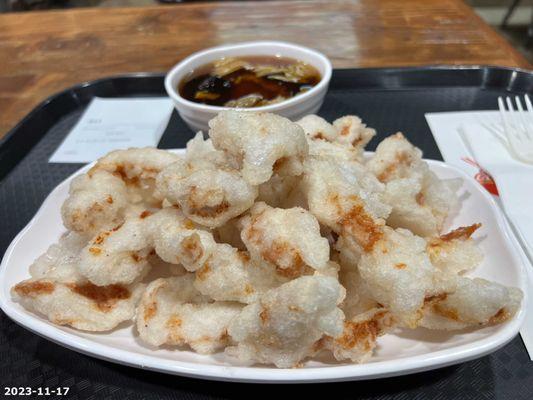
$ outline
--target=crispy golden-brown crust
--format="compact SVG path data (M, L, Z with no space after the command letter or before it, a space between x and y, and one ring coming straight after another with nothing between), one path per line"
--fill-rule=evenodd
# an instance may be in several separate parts
M442 306L438 303L435 303L432 308L435 313L442 316L450 319L454 321L459 321L459 317L458 312L456 309L448 307L446 308Z
M54 291L55 287L54 283L50 281L26 281L15 285L14 289L20 296L34 297L39 295L48 294L52 293Z
M100 311L107 312L114 307L115 303L120 300L128 299L131 295L130 291L125 286L116 284L104 286L97 286L89 282L81 284L71 284L67 285L72 291L93 301L94 301L96 306Z
M412 164L413 160L410 154L406 152L400 152L396 155L395 162L388 164L384 171L380 173L377 177L383 183L387 182L394 173L399 167L400 165L409 166ZM397 135L402 135L398 133Z
M190 213L201 217L214 217L223 213L229 208L229 204L225 201L215 206L205 206L198 208L191 207L190 209Z
M157 311L157 303L154 301L146 306L143 316L144 320L147 321L151 319L156 315Z
M144 210L139 216L140 219L146 219L144 218L148 217L153 214L152 212L148 210Z
M448 242L452 240L457 239L465 240L471 237L474 232L481 227L482 223L476 223L469 226L460 227L446 234L440 236L439 239L445 242Z
M284 277L292 279L304 274L312 274L313 269L306 265L302 259L298 251L290 247L289 243L278 241L274 241L271 246L261 252L262 257L276 266L276 273ZM291 254L292 258L292 261L289 268L284 268L279 265L279 260L287 254Z
M206 262L200 269L196 271L196 278L200 281L206 280L208 275L211 271L211 268L208 262Z
M192 262L196 262L202 258L204 254L204 250L199 236L196 232L186 238L181 242L181 247L183 252Z
M489 324L492 325L501 323L507 320L511 317L511 314L504 308L500 308L497 313L489 319Z
M375 220L367 213L362 202L354 196L351 196L351 200L357 203L346 213L342 215L342 210L339 203L338 195L330 195L330 200L338 205L339 212L342 216L339 221L338 222L343 231L347 232L354 236L354 237L365 252L370 252L378 241L382 238L383 234L381 225L376 224Z
M359 322L345 321L343 334L335 339L335 343L345 348L349 349L361 344L362 343L365 350L368 351L372 349L372 344L377 338L380 331L379 322L378 324L377 318L383 316L385 312L381 313L371 320Z

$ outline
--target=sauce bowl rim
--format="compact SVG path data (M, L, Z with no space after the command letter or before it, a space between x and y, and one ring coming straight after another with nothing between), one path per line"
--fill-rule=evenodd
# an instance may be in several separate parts
M165 77L164 85L168 95L177 103L186 107L199 109L206 111L219 112L225 110L238 110L243 111L266 112L277 111L298 103L308 100L325 88L330 82L332 71L332 66L330 60L323 54L310 48L287 42L281 41L250 41L238 43L228 44L209 48L193 53L178 63L169 71ZM278 48L271 51L271 55L275 56L279 54L281 48L308 53L318 61L308 63L317 69L321 74L321 79L315 86L303 93L299 94L275 104L256 107L243 108L219 106L208 105L201 103L197 103L183 98L175 86L174 77L186 69L190 69L189 65L198 59L206 57L210 54L214 54L212 60L206 60L205 64L221 58L220 53L226 50L249 48L253 48L259 46L264 48L270 46ZM255 55L253 49L250 54L245 56L262 56L269 55L269 52L259 52ZM298 59L298 57L290 54L282 54L283 57ZM320 72L323 68L324 73Z

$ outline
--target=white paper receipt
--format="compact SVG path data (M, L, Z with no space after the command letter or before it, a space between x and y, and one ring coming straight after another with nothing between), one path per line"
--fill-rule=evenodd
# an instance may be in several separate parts
M173 107L172 101L168 98L133 98L129 99L99 98L94 98L80 119L49 160L50 163L87 163L95 160L113 150L134 147L158 146L157 145L168 123Z

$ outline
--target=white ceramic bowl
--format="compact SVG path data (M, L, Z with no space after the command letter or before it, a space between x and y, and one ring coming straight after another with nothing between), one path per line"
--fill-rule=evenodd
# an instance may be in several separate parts
M178 112L182 119L195 131L201 130L207 132L209 120L228 107L213 106L192 102L181 97L177 88L182 79L195 69L223 57L238 56L272 55L292 58L306 62L313 66L319 71L322 78L318 84L306 92L276 104L266 106L250 108L241 110L251 111L272 112L294 120L298 119L308 114L316 113L322 104L330 81L332 69L330 61L323 54L311 49L286 42L268 41L255 41L226 45L207 49L189 56L172 68L165 78L165 88L169 96L173 101Z

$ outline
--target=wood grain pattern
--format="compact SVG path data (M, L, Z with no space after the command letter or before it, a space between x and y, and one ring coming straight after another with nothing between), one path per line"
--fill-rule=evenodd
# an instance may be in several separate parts
M529 63L476 15L460 0L375 0L341 1L326 1L209 3L194 3L155 7L114 9L84 9L0 15L0 137L37 104L53 93L77 83L115 74L145 71L165 71L184 57L202 48L229 42L263 39L286 40L316 48L330 57L335 67L375 67L438 64L487 64L530 68Z

